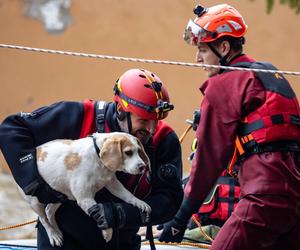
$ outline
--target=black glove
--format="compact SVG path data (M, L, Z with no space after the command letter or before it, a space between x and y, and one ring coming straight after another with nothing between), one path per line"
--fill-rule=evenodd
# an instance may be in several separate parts
M194 111L193 120L192 126L194 131L196 131L200 121L201 114L201 110L199 109L200 110L196 110Z
M201 115L201 111L202 110L198 109L196 110L195 110L193 115L193 119L191 121L190 119L186 120L188 124L189 123L191 125L192 125L193 130L196 131L200 121Z
M125 226L130 226L130 227L134 226L138 227L147 224L150 220L150 216L148 213L144 212L128 203L121 203L105 202L103 203L99 203L94 205L90 208L88 210L89 215L97 222L97 226L101 229L114 228L122 228Z
M167 223L163 224L163 228L161 225L157 228L159 229L163 229L163 231L159 238L159 241L166 242L181 242L183 239L184 234L188 224L175 217L174 219Z
M40 202L46 205L50 203L59 203L64 202L68 200L67 196L53 189L45 182L38 186L36 190L34 190L33 195L37 197L39 201Z
M202 202L198 201L192 200L186 197L184 197L184 199L182 203L180 208L174 218L174 219L163 225L163 231L159 238L159 241L170 242L181 242L183 238L185 230L186 230L187 226L187 224L190 218L199 208Z
M121 228L124 226L126 219L126 215L124 210L119 203L106 202L104 203L99 203L94 205L90 208L88 210L89 215L97 222L97 226L101 229L114 228Z

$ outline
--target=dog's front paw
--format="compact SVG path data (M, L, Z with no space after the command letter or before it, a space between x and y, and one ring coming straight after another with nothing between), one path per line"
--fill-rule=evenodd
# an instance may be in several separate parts
M53 247L55 246L59 246L59 247L63 245L63 236L60 230L56 231L57 230L51 230L48 234L50 243Z
M133 204L144 212L149 213L151 213L151 208L146 202L138 200L140 201L136 202L136 204Z
M108 242L112 239L112 237L113 232L112 228L107 228L109 229L103 229L102 232L103 237L107 243Z

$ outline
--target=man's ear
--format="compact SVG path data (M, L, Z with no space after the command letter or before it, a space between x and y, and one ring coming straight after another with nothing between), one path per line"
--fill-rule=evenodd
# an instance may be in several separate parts
M117 117L119 121L123 121L125 119L126 115L126 113L120 104L117 102L117 107L116 105L117 113Z
M123 112L123 110L120 104L117 102L116 105L117 103L116 109L117 107L117 111L119 114L122 110Z
M219 51L222 56L223 56L227 55L230 51L231 50L231 46L229 42L230 41L224 40L224 42L223 40L219 46Z

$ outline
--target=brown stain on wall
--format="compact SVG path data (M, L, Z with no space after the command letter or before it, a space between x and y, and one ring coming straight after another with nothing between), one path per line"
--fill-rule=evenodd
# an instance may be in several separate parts
M195 48L185 44L182 38L183 31L189 19L194 17L192 11L196 1L170 0L159 1L139 0L72 0L71 13L74 19L73 23L62 35L49 35L39 21L23 16L25 1L17 0L0 0L0 43L107 55L189 62L195 62ZM115 82L122 73L129 68L136 67L146 68L157 74L167 86L171 101L175 107L166 120L180 136L187 126L185 120L192 117L193 111L199 107L202 97L197 87L206 79L205 72L200 68L154 64L135 63L121 61L103 60L30 52L0 48L0 65L1 71L0 94L0 118L1 122L8 115L22 111L29 112L41 106L64 100L76 100L80 101L86 98L105 100L112 100L113 93L112 89ZM258 60L272 62L280 69L296 71L300 71L300 54L299 50L300 38L299 22L300 16L296 14L286 6L275 5L273 11L270 15L266 15L266 1L244 1L228 0L226 2L236 7L243 15L249 28L246 38L245 51ZM185 170L189 170L190 165L187 160L194 133L190 132L182 144ZM288 77L299 98L300 90L299 77ZM220 2L213 0L206 0L205 5L210 6ZM8 169L5 162L0 154L2 168Z

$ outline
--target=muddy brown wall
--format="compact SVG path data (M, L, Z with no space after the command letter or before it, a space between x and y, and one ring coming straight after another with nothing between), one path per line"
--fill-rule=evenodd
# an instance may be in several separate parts
M192 9L197 1L186 0L72 0L71 13L74 19L73 24L62 35L49 35L38 21L23 16L24 1L18 0L0 0L0 43L100 54L153 59L194 62L195 49L186 45L182 39L182 32L189 18L193 18ZM136 67L146 68L158 74L168 87L172 101L176 108L169 116L168 121L180 136L187 125L185 119L190 118L193 112L199 105L202 98L197 88L206 77L202 69L196 68L92 59L20 51L0 48L0 118L1 122L9 114L21 111L28 112L40 106L61 100L81 100L85 98L111 100L112 94L112 86L119 75L129 68ZM299 25L300 17L287 7L275 5L274 11L268 16L265 12L265 1L261 0L253 1L243 0L239 1L230 0L226 2L236 7L244 16L249 28L245 50L258 60L271 61L281 69L300 71L299 47L300 43L300 34ZM183 144L183 155L184 159L188 156L193 133L190 133ZM289 77L299 96L300 86L300 77ZM202 1L208 6L222 2L220 1ZM185 160L185 168L188 169L189 165ZM3 159L0 163L5 168Z

